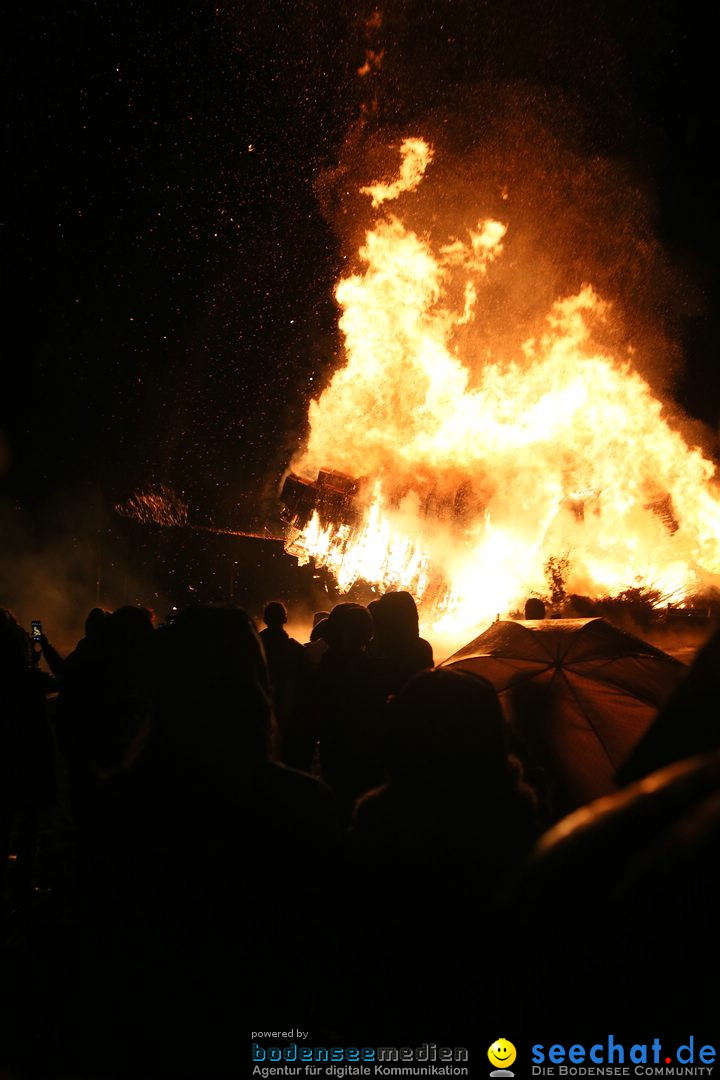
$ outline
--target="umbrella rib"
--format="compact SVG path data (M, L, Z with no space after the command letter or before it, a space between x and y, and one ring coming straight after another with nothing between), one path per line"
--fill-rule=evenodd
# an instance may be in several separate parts
M605 664L594 665L592 671L579 671L576 666L568 666L573 673L591 682L599 682L614 688L627 696L657 709L658 704L656 699L648 693L643 693L638 690L631 689L622 683L604 675L604 669L610 661L606 661ZM576 661L577 665L587 661ZM597 674L603 676L598 679Z
M553 678L561 674L567 686L596 737L611 767L615 769L616 767L596 726L593 722L589 714L583 708L582 702L571 683L566 676L564 669L556 668L556 672Z
M548 671L552 670L555 665L551 663L545 664L545 661L531 661L534 663L545 665L534 669L523 669L515 672L513 678L513 683L536 678L541 675L543 675Z

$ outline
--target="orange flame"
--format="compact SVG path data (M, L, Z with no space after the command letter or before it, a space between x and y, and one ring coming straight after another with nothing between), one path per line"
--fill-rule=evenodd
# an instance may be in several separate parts
M362 66L357 69L357 74L363 78L374 71L378 71L381 67L384 56L384 50L365 49L365 60Z
M364 514L359 525L323 524L317 515L287 547L291 553L329 567L344 591L360 578L383 588L406 588L413 592L434 631L469 632L545 588L545 568L549 557L569 553L568 591L594 596L615 594L641 582L677 599L720 576L720 498L713 465L669 424L661 403L638 373L594 345L592 331L608 317L608 306L589 285L553 303L543 334L522 344L526 362L489 360L474 375L458 354L454 332L475 318L483 283L503 249L506 225L490 219L434 250L428 237L410 230L390 213L367 231L357 271L339 282L336 291L347 360L311 407L308 447L292 465L296 473L313 478L322 466L364 479ZM362 188L376 206L416 189L434 153L421 138L404 140L399 177ZM462 294L463 310L455 310L448 299Z
M372 198L372 207L376 208L384 202L395 199L404 192L414 191L420 182L426 170L432 159L433 151L424 140L417 138L406 138L401 145L402 161L398 177L391 183L377 182L370 186L360 188L361 194L369 194Z

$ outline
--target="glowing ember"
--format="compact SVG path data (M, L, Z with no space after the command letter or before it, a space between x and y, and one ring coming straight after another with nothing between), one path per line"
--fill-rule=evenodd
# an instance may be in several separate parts
M522 343L524 362L488 358L479 370L476 357L458 355L457 331L474 319L494 260L501 257L507 226L491 219L434 250L428 238L409 230L390 213L367 232L357 271L339 282L336 291L347 358L319 399L311 403L309 445L292 467L302 477L315 477L323 467L363 480L357 497L360 522L326 522L316 513L287 546L291 553L330 568L343 591L361 578L377 586L410 589L421 603L426 623L441 631L471 630L518 605L532 592L545 592L547 559L568 557L568 591L593 596L614 595L641 583L679 600L690 591L714 581L720 573L720 494L713 480L715 467L670 426L648 384L635 371L594 345L593 333L608 316L608 307L588 284L552 305L543 335ZM404 141L399 178L362 188L375 206L416 189L432 159L432 149L419 138Z
M285 536L272 535L267 529L262 532L247 531L190 522L188 507L171 487L161 484L157 489L147 492L136 492L126 502L115 505L116 513L146 525L156 525L169 528L186 528L196 532L200 532L268 541L285 541Z
M144 524L154 524L166 527L185 527L188 523L188 507L168 485L160 485L157 489L146 492L136 492L124 503L116 505L115 512Z

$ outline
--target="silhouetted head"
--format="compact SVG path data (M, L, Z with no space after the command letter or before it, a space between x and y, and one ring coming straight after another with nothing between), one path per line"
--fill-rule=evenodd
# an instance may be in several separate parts
M143 648L149 645L153 632L153 625L147 609L130 605L116 609L103 624L103 635L112 645L122 648Z
M529 598L526 602L524 616L525 620L541 620L546 618L546 611L544 603L538 598Z
M507 771L509 758L508 729L495 690L487 680L465 673L440 668L419 673L408 682L388 706L386 761L391 780L411 783L475 779L484 780L501 779Z
M313 628L319 624L319 623L328 618L330 612L326 611L319 611L314 613L313 618Z
M355 603L341 603L333 608L328 618L324 635L332 649L342 652L349 653L362 651L368 647L373 635L373 620L367 608Z
M387 637L391 641L404 641L419 637L419 622L416 602L410 593L403 591L396 592L392 591L384 594L377 602L373 609L373 618L382 637Z
M278 601L272 601L265 606L263 614L263 618L265 623L269 628L278 629L282 628L287 622L287 611L285 605Z
M99 607L95 607L87 615L84 626L86 639L96 640L101 634L106 621L111 613Z
M328 620L328 615L325 618L318 621L313 627L310 636L310 641L315 642L319 640L327 640Z
M160 737L189 759L226 761L224 767L234 768L267 756L272 715L270 686L264 654L253 623L245 611L239 608L199 606L184 611L157 637L156 692Z

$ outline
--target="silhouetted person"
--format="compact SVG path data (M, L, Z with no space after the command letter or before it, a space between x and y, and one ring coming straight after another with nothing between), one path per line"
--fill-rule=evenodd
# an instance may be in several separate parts
M150 692L151 652L154 632L148 612L142 608L127 606L109 614L93 608L86 622L86 635L64 662L62 683L56 711L56 731L59 745L68 767L71 805L76 823L81 831L93 832L95 825L95 796L103 777L120 769L135 740L142 737L150 722Z
M236 1056L238 998L250 979L257 1016L298 1011L310 1018L318 980L323 978L328 888L337 833L333 797L323 783L274 763L268 758L272 717L270 685L260 640L247 614L239 609L196 607L183 612L156 637L153 671L154 724L147 742L131 766L104 784L99 814L104 836L89 915L87 959L77 976L76 994L83 1003L77 1039L92 1039L98 1053L108 1046L131 1062L149 1046L148 1072L160 1075L167 1062L200 1064L214 1072Z
M321 660L315 677L312 710L314 723L320 739L320 757L322 776L337 794L342 813L349 816L355 798L381 781L383 773L379 755L379 734L381 710L384 698L378 687L374 662L367 651L373 632L372 618L365 607L352 603L341 603L332 610L325 626L325 637L329 647Z
M328 646L325 636L325 631L329 614L326 610L314 613L310 639L304 646L309 664L314 668L319 664L322 657L327 650Z
M664 766L697 754L720 749L720 627L698 653L687 675L657 717L626 763L619 771L617 779L622 784L634 781Z
M720 961L717 922L720 899L720 877L717 872L718 840L720 836L720 752L687 760L651 775L623 791L576 811L543 837L538 855L519 892L515 934L523 964L516 970L516 983L525 1000L526 1024L533 1031L547 1031L560 1015L578 1043L588 1045L598 1031L613 1032L615 1042L625 1042L625 1061L638 1032L659 1034L664 1056L682 1043L695 1036L695 1056L717 1026L717 1002L712 979Z
M94 607L88 614L85 621L85 639L82 640L92 641L98 637L101 632L104 625L111 612L105 609L98 607Z
M14 895L8 898L11 906L25 904L31 893L34 861L40 815L51 806L55 796L54 748L45 710L45 696L54 686L52 678L37 668L29 637L9 610L0 607L0 909L3 904L9 853L15 853L14 880Z
M273 693L275 717L279 735L277 755L286 765L306 771L310 771L315 747L315 738L309 728L307 717L307 684L310 672L309 661L305 650L299 642L289 636L285 628L287 621L287 610L281 602L274 601L266 605L263 616L266 626L260 634L267 661Z
M64 661L62 657L43 632L38 639L31 638L32 656L32 660L36 665L39 661L41 656L44 659L53 677L58 680L62 678L64 667Z
M409 592L388 592L370 605L374 626L374 635L370 653L376 661L377 678L385 697L397 693L408 680L419 671L433 667L433 651L429 643L420 637L417 605Z
M538 598L531 597L525 602L524 620L542 620L546 618L546 610L544 602Z
M99 644L102 638L106 620L110 618L110 612L100 608L93 608L88 614L85 621L85 636L78 641L74 650L68 655L63 664L63 676L68 674L71 681L82 677L81 673L86 660L91 664L99 654L100 649Z
M491 1018L490 993L483 997L477 978L469 1001L467 971L485 971L485 956L497 938L497 900L518 873L538 833L534 797L523 781L519 764L509 753L509 733L496 695L490 683L470 675L439 669L414 676L386 708L384 749L387 783L358 801L349 849L350 874L356 906L347 922L350 938L347 948L385 958L385 964L364 969L367 978L356 1006L373 1027L387 1017L389 1038L394 1024L397 1037L421 1037L430 1024L434 1033L457 1022L456 1034L478 1009ZM493 977L495 994L500 980Z

